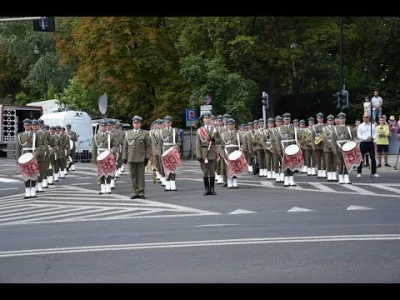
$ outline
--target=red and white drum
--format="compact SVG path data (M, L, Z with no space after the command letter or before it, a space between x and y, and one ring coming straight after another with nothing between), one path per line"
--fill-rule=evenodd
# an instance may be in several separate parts
M116 168L116 163L115 159L110 150L106 150L102 152L97 156L98 177L107 176L112 176L115 174Z
M363 160L359 146L359 143L358 143L354 141L349 141L342 145L342 153L343 157L348 173L350 173L354 166L358 167L361 163Z
M21 173L24 180L24 181L31 180L37 180L37 179L39 175L39 167L38 163L36 159L32 153L26 153L22 155L21 155L18 160L18 164L20 168Z
M228 166L228 170L227 177L230 178L233 176L239 177L243 172L248 172L248 167L244 152L243 152L239 150L234 151L228 155L228 162L227 160Z
M161 159L165 174L167 177L171 172L175 172L178 168L182 166L182 162L179 153L179 152L174 146L169 148L162 154Z
M70 146L70 150L73 150L74 148L74 143L70 138L69 142Z
M304 158L301 150L299 146L295 144L290 144L292 145L289 145L285 148L284 153L283 170L288 169L292 171L299 170L303 167L304 163Z

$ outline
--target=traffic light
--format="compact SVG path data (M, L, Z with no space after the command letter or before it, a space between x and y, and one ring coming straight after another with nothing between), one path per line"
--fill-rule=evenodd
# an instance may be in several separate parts
M336 92L338 93L332 94L333 98L333 102L336 106L336 108L341 108L340 103L341 103L340 100L340 92Z
M269 107L269 97L267 93L266 92L262 92L262 103L265 109L268 109Z
M340 94L339 99L340 97L340 106L342 109L348 107L349 103L349 98L348 91L343 89Z
M44 17L42 18L37 20L33 20L33 30L35 31L50 32L54 32L55 30L55 22L54 17Z

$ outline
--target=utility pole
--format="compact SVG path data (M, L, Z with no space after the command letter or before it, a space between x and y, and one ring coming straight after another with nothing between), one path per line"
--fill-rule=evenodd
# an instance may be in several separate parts
M339 43L340 51L340 84L339 91L341 91L343 89L345 89L344 84L344 80L343 61L343 17L340 17L340 39Z

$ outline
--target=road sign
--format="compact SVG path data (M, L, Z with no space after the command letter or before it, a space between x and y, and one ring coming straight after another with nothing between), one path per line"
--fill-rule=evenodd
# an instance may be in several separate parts
M186 127L195 127L196 125L196 121L187 121L186 123Z
M196 110L192 109L186 109L186 122L192 122L197 120L197 114Z
M203 105L201 106L200 107L200 114L201 116L206 112L210 112L211 114L212 110L212 105Z

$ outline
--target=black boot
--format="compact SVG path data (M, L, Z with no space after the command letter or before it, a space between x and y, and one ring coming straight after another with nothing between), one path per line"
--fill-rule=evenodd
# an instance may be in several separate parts
M203 177L205 189L203 195L203 196L210 195L209 191L210 185L209 178L207 177Z
M215 177L210 177L210 184L209 191L209 195L217 195L217 194L214 189L215 179L214 181Z

